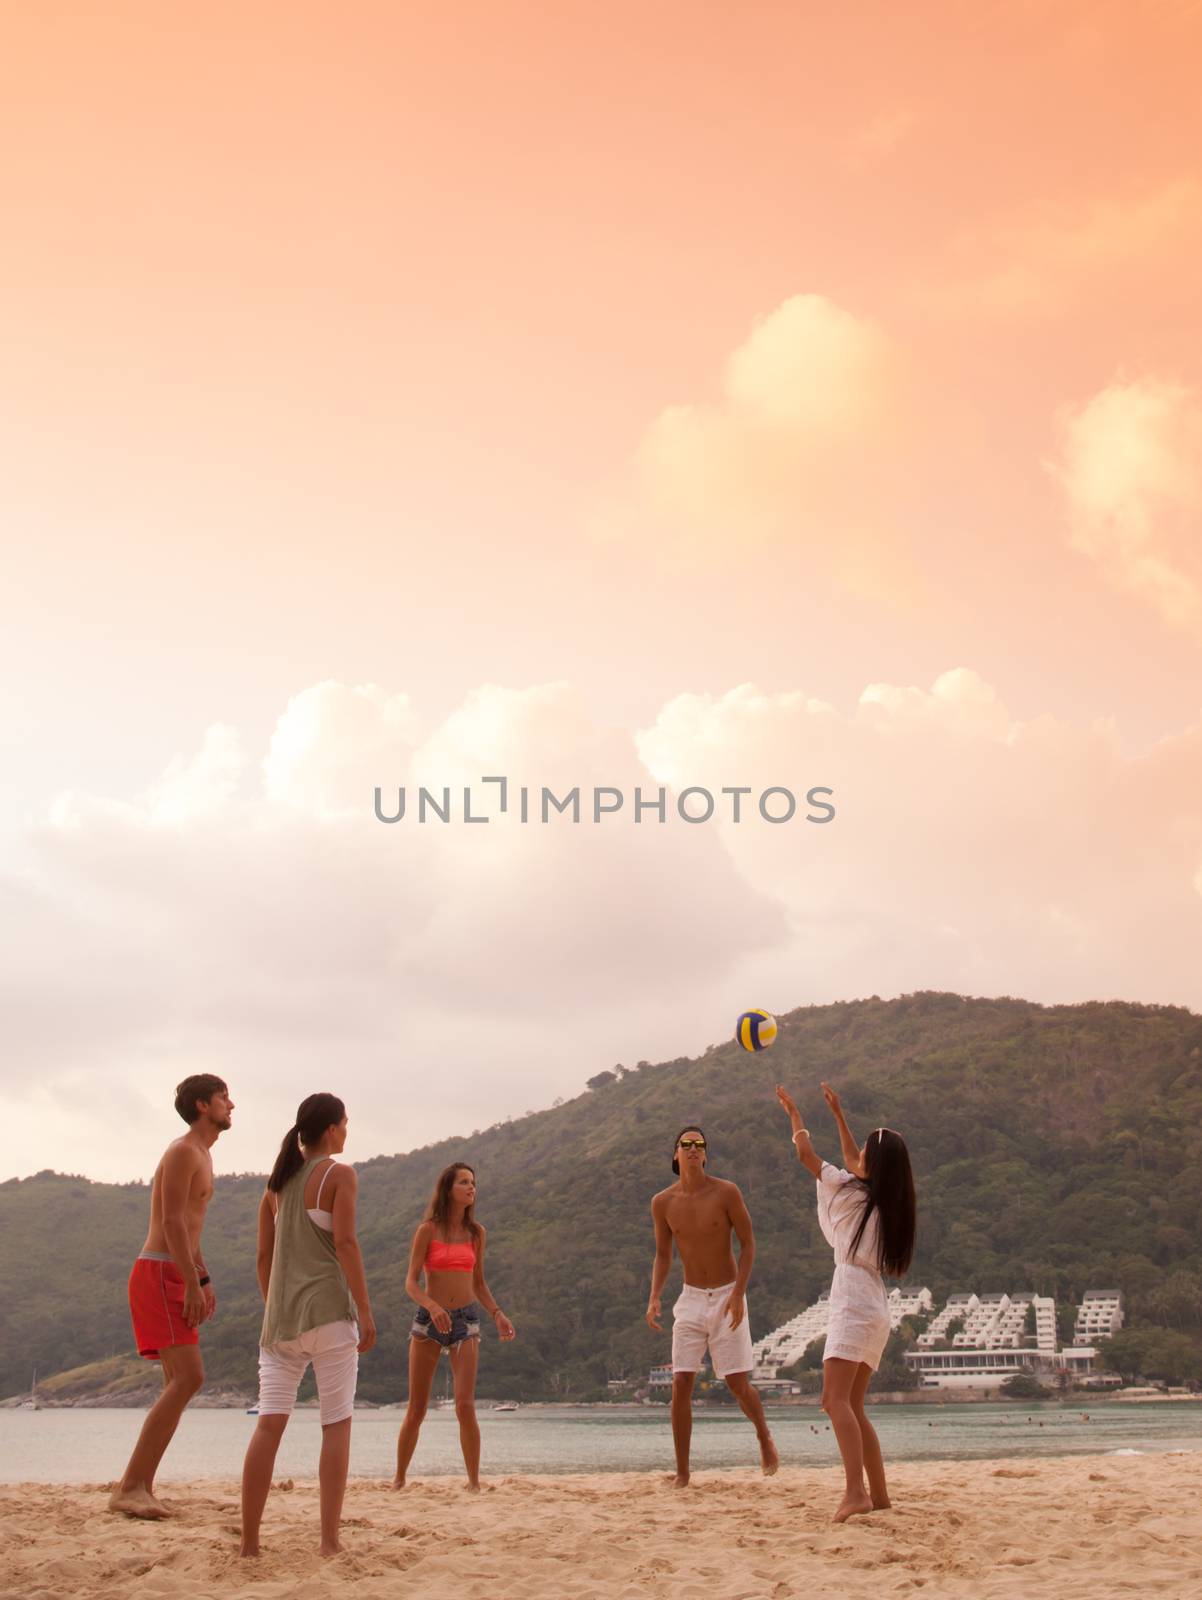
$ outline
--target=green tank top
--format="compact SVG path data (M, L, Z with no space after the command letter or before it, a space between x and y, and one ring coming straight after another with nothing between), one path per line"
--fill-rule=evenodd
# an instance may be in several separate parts
M287 1182L278 1194L273 1257L260 1341L264 1348L291 1339L324 1324L344 1320L357 1321L354 1303L336 1253L332 1234L319 1227L307 1214L304 1198L307 1180L314 1166L327 1157L313 1158Z

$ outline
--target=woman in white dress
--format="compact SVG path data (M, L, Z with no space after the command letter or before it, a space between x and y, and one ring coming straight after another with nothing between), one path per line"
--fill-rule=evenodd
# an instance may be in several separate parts
M873 1372L878 1366L891 1329L883 1275L900 1278L908 1270L913 1253L916 1224L915 1194L908 1152L901 1135L886 1127L875 1130L861 1149L854 1140L835 1091L824 1081L822 1092L837 1124L845 1167L837 1168L816 1155L796 1103L780 1085L776 1096L791 1119L794 1144L801 1162L817 1179L818 1223L835 1256L825 1351L822 1403L836 1435L846 1474L845 1492L833 1518L839 1523L856 1514L890 1507L879 1440L864 1411L864 1397Z

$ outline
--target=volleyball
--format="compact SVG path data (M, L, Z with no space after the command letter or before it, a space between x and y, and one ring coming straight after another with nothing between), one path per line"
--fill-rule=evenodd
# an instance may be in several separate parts
M735 1038L744 1050L752 1053L762 1051L773 1044L777 1036L777 1023L773 1016L761 1009L752 1009L741 1014L736 1025Z

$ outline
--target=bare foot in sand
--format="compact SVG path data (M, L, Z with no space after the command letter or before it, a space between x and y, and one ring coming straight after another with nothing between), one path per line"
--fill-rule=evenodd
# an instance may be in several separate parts
M765 1476L771 1476L777 1472L779 1465L779 1456L774 1442L770 1434L760 1440L762 1471Z
M840 1523L857 1514L868 1513L873 1509L872 1501L868 1494L862 1488L857 1492L848 1491L844 1496L832 1519L833 1522Z
M344 1552L340 1542L336 1540L330 1543L323 1541L320 1547L320 1554L323 1558L336 1556Z
M872 1498L872 1509L876 1510L891 1509L891 1501L887 1495L879 1498L875 1497Z
M257 1558L261 1555L260 1547L257 1540L252 1543L243 1538L239 1552L240 1558Z
M160 1520L168 1517L172 1514L143 1487L125 1490L118 1487L113 1490L108 1503L108 1509L133 1517L149 1520Z
M669 1485L678 1488L684 1488L688 1486L690 1481L690 1474L687 1472L666 1475L663 1481Z
M470 1479L465 1486L469 1492L480 1492L481 1486L479 1480L472 1481Z
M393 1490L403 1490L406 1486L406 1479L402 1476L393 1479L389 1486Z

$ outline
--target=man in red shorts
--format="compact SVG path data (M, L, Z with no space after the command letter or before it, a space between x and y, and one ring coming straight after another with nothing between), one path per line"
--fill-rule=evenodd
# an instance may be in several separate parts
M164 1390L147 1414L125 1474L110 1496L109 1509L140 1518L157 1519L170 1514L152 1493L155 1473L187 1404L202 1386L204 1374L198 1343L198 1325L213 1315L216 1299L199 1245L205 1214L213 1189L212 1145L231 1124L233 1105L226 1084L214 1075L202 1074L187 1078L176 1090L175 1108L189 1126L187 1133L170 1144L153 1176L149 1232L129 1278L129 1301L135 1341L141 1357L162 1362Z

